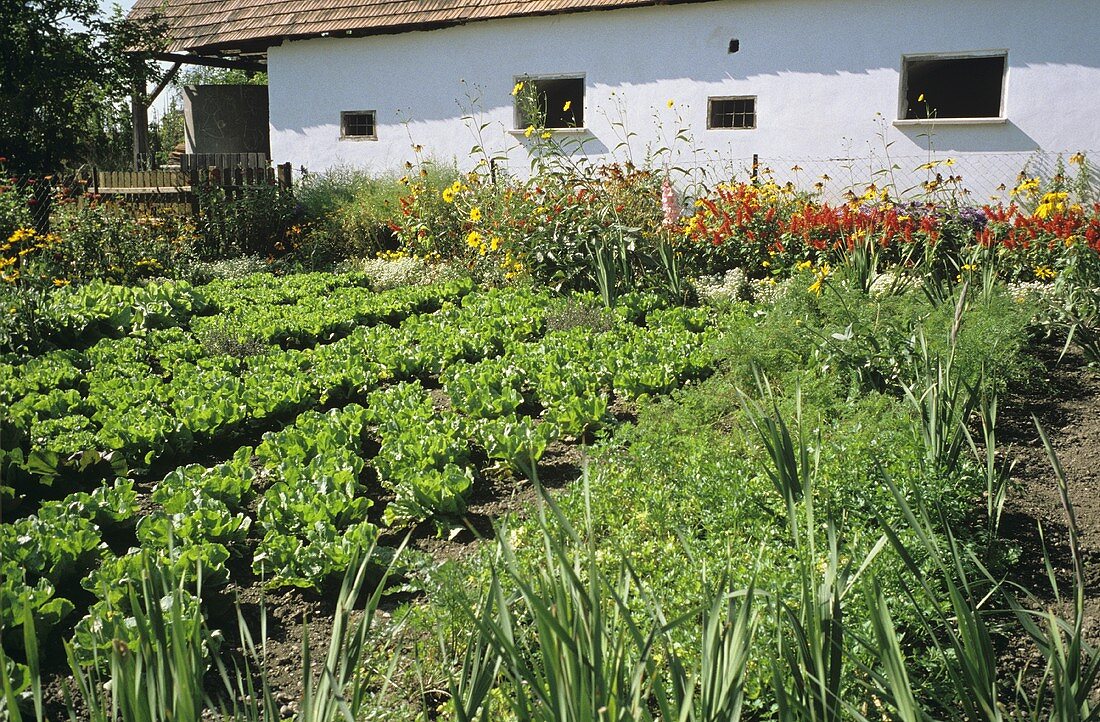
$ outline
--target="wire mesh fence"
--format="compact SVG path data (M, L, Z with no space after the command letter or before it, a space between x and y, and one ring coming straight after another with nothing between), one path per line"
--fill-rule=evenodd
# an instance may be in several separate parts
M210 196L219 193L230 199L240 198L246 191L271 187L290 189L290 172L289 163L275 168L261 168L234 166L213 166L177 171L100 172L92 168L78 173L35 175L0 175L0 231L9 226L8 232L18 227L32 228L41 233L48 232L58 209L64 206L111 201L140 215L153 216L161 214L198 213L200 195Z
M50 174L46 175L10 175L0 178L0 223L7 226L32 228L40 232L49 231L51 214L59 203L74 202L84 196L87 186L86 181L76 174Z
M974 153L892 156L836 157L811 159L764 156L756 156L755 171L758 178L766 178L783 185L790 183L799 190L818 192L824 201L839 202L861 196L872 186L896 199L940 199L951 197L970 205L1011 202L1014 190L1023 179L1039 178L1042 188L1058 187L1071 191L1077 201L1090 203L1100 199L1100 167L1089 162L1090 157L1100 157L1100 151L1035 151L1028 152ZM749 162L749 175L753 174L753 163Z
M825 202L838 203L861 197L871 188L900 200L940 200L951 197L970 206L1013 201L1013 189L1024 179L1038 178L1042 188L1058 187L1070 191L1078 203L1100 202L1100 166L1089 159L1100 158L1100 150L1058 151L1037 150L1029 152L970 153L889 156L882 154L805 158L763 155L741 158L686 159L676 165L694 180L696 193L723 181L771 181L813 194ZM5 225L25 225L46 233L50 227L51 214L60 205L101 199L94 170L78 173L0 177L0 221ZM167 196L147 193L116 193L114 197L148 213L156 204L171 201ZM220 175L216 185L247 185L261 180L249 178L234 180L233 172L244 173L240 169ZM266 169L262 183L275 183L273 169Z

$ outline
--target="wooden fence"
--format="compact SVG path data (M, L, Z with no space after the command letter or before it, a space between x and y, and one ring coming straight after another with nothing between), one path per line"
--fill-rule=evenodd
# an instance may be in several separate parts
M292 181L291 166L288 162L271 169L264 158L263 165L253 165L251 159L242 161L239 156L260 154L219 154L206 156L184 156L179 169L110 172L93 170L87 189L99 197L157 206L173 206L180 210L198 211L199 195L203 189L219 188L229 197L240 197L249 187L274 186L290 189Z

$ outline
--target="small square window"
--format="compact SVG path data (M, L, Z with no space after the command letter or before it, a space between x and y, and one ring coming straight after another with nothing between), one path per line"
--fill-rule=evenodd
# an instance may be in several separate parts
M532 77L524 76L515 79L528 87L533 87L537 103L538 112L542 117L544 128L584 128L584 109L585 79L581 77ZM522 129L537 123L517 101L516 110L516 127Z
M900 120L995 118L1001 117L1004 80L1006 65L1006 53L978 55L929 55L907 56L903 58Z
M756 127L756 97L752 96L742 97L708 98L708 129L752 129Z
M376 128L376 111L341 111L341 139L377 139Z

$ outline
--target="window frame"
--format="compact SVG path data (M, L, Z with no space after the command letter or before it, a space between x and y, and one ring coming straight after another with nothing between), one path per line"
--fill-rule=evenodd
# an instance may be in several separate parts
M359 141L378 141L378 135L377 112L374 110L346 110L340 112L340 140ZM370 134L347 134L347 118L354 115L369 115L371 118L371 127L373 132Z
M513 87L520 82L526 83L533 82L563 80L576 80L580 81L582 92L580 102L582 125L575 126L547 127L544 130L554 133L588 133L588 127L582 123L587 123L587 77L585 73L555 73L553 74L539 74L535 75L527 74L513 76ZM526 130L517 99L513 97L513 129L508 132L513 134L522 133Z
M706 129L723 131L727 130L738 131L756 130L758 126L759 115L758 112L757 95L732 95L728 96L708 96L706 110ZM753 122L751 126L740 126L736 125L726 126L712 124L713 113L712 110L712 105L714 101L745 101L752 100L752 112Z
M980 50L946 52L910 53L901 55L896 118L892 123L896 126L916 126L937 124L948 125L1007 124L1007 118L1005 114L1009 71L1008 48ZM910 62L916 61L973 59L980 58L1003 58L1003 64L1000 81L999 104L996 116L984 116L941 118L906 118L909 78L907 67Z

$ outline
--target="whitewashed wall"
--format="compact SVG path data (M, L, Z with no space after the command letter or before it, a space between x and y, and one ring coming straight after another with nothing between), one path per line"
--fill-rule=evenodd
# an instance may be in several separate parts
M274 159L317 171L340 164L393 170L414 159L414 143L437 160L457 159L460 168L472 167L471 148L482 142L491 153L508 152L510 171L522 174L529 164L522 136L513 131L513 78L525 74L583 74L586 80L584 152L596 160L642 160L656 148L672 145L682 156L670 162L742 167L755 152L773 165L843 157L882 156L888 142L891 155L912 166L926 157L930 142L940 157L1019 155L1041 148L1050 151L1100 150L1100 46L1094 34L1100 23L1098 0L1051 0L1041 3L968 0L719 0L713 2L482 22L447 29L362 38L324 38L287 43L269 50L271 147ZM1005 87L1005 123L925 127L896 127L901 59L904 54L1007 49L1009 66ZM707 97L757 95L756 130L706 130ZM339 140L340 110L377 110L378 140ZM689 129L690 142L673 140L681 127ZM741 41L738 54L726 52L731 37Z

